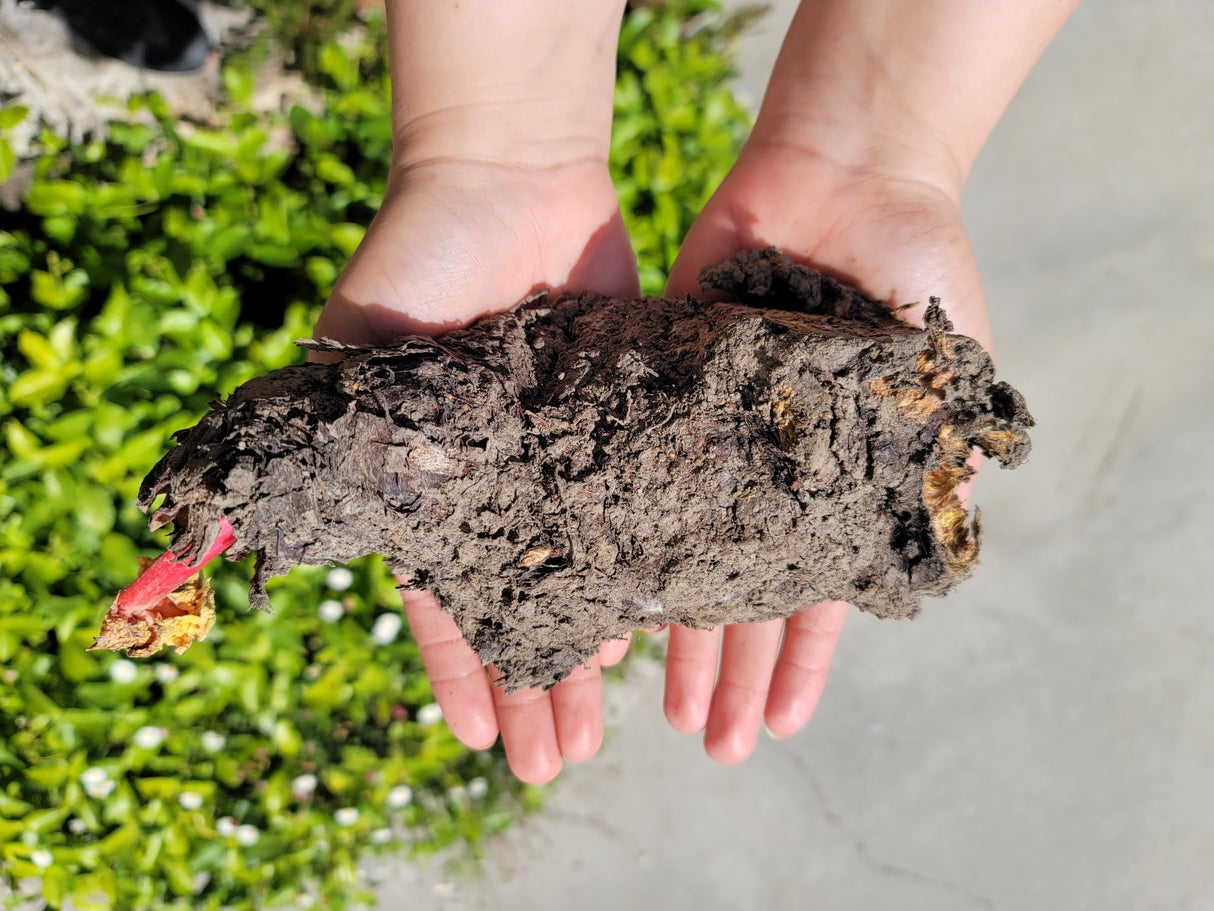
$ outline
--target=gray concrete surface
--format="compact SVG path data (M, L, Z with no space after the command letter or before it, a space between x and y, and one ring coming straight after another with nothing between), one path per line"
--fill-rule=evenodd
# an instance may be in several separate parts
M625 689L632 705L596 761L567 771L552 790L549 809L492 844L479 879L444 883L442 871L394 863L383 868L385 907L527 909L838 909L922 911L1214 908L1214 630L1207 572L1214 566L1214 496L1209 468L1214 428L1214 7L1207 0L1106 0L1082 6L1017 96L980 159L964 204L994 317L1001 372L1024 390L1039 422L1032 459L1013 475L988 470L976 491L987 527L983 564L975 578L910 624L852 616L831 683L811 728L789 741L764 741L749 763L726 769L707 760L698 742L667 729L660 710L660 679L650 671ZM774 51L758 45L746 51L748 86Z

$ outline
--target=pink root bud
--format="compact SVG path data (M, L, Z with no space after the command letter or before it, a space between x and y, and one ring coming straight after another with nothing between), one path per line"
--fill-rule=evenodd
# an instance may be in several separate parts
M202 567L235 543L234 531L226 517L220 517L220 532L213 544L197 563L191 564L186 560L181 560L171 551L167 551L150 564L133 582L118 594L113 609L117 615L131 620L149 614L159 607L164 610L162 603L176 589L198 572Z

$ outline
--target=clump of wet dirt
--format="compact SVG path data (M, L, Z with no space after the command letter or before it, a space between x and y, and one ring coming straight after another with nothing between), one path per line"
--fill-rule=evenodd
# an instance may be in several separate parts
M591 294L537 301L436 339L409 337L395 347L365 348L318 340L300 344L344 355L339 363L292 366L246 383L189 430L147 476L138 499L144 510L165 494L152 525L173 521L172 550L183 557L208 551L227 519L236 538L228 557L257 554L250 603L266 607L265 580L298 564L340 563L378 552L409 586L431 590L484 661L495 663L507 688L554 685L604 641L662 621L696 627L783 617L824 598L844 600L882 617L914 617L924 596L944 594L971 572L978 554L977 526L955 496L973 445L1011 468L1028 455L1031 418L1019 393L995 378L992 362L976 341L956 334L935 301L921 330L901 322L883 305L772 250L744 254L703 273L704 291L736 301L613 299Z

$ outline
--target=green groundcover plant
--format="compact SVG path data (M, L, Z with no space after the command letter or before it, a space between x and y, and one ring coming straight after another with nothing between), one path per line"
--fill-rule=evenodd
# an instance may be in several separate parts
M415 644L401 627L398 595L387 571L373 558L347 568L302 568L273 584L274 617L245 610L249 566L222 564L213 575L220 620L210 637L180 657L170 652L142 662L86 650L113 595L136 575L136 558L164 548L133 503L139 480L169 445L171 432L194 421L211 399L255 375L302 359L292 340L308 335L320 305L382 198L391 138L381 22L372 17L353 33L315 48L319 103L279 113L253 113L254 70L248 62L228 64L223 75L229 98L217 126L179 123L157 96L135 98L104 139L73 146L44 131L22 210L0 215L0 890L11 905L90 908L342 907L374 899L356 871L360 854L387 849L417 853L479 842L539 798L512 780L499 753L468 752L442 725ZM735 155L748 121L726 86L730 26L713 0L679 0L629 11L621 40L613 168L648 292L658 292L683 232ZM15 165L3 133L27 114L12 105L0 111L0 181Z

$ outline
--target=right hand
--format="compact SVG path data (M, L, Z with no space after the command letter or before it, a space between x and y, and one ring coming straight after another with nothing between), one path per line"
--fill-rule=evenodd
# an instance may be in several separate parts
M871 168L848 168L810 148L753 138L685 238L667 289L669 297L697 292L699 270L745 250L776 246L795 258L843 279L893 306L910 305L904 318L920 322L929 296L938 295L957 330L990 347L990 328L977 270L953 193L914 176ZM727 764L742 761L753 751L763 723L775 737L792 736L808 722L821 696L849 606L837 600L805 607L785 621L731 625L722 630L696 630L671 626L667 660L665 711L673 727L684 733L704 732L704 747L711 757Z

